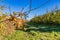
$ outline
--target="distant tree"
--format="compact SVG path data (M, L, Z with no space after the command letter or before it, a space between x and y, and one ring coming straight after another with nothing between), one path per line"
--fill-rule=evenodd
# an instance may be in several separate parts
M42 23L47 24L45 23L50 24L60 24L60 10L52 11L54 10L50 11L52 12L47 12L47 13L41 16L37 16L31 19L32 22L38 23ZM56 12L58 11L58 13Z

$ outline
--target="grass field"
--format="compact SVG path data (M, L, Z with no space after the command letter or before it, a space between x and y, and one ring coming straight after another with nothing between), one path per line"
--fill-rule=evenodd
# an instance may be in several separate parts
M40 25L41 26L42 26L39 30L33 29L34 30L31 29L28 31L16 30L16 32L11 35L5 36L3 36L3 40L60 40L60 30L59 32L60 29L55 27L51 28L46 28L44 27L45 25L44 26ZM31 27L30 26L30 28L31 28ZM43 29L44 29L44 30L43 31ZM49 31L49 29L50 29L50 30Z
M4 40L60 40L60 32L53 32L55 31L49 32L45 32L33 31L31 30L30 32L26 32L18 30L18 32L17 30L14 34L6 36L3 37Z

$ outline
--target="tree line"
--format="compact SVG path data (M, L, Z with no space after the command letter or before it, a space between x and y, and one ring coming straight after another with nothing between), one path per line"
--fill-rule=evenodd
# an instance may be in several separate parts
M30 20L32 22L42 24L42 23L45 24L52 24L53 25L54 24L59 25L60 23L60 10L56 10L56 11L47 12L47 13L41 16L36 16Z

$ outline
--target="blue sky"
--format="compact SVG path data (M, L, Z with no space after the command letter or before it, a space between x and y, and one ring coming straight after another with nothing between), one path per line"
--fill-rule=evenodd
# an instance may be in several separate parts
M4 9L5 12L9 12L7 5L8 6L12 7L11 8L11 12L16 11L16 12L20 12L22 8L22 7L26 6L24 11L30 10L29 9L29 1L31 0L6 0L2 3L0 0L0 5L5 5L7 7L5 11ZM42 15L46 13L46 10L50 11L56 7L57 4L59 10L60 8L60 0L50 0L48 3L42 6L38 9L31 12L28 16L29 16L28 19L30 19L34 17L36 15ZM48 0L32 0L32 8L35 8L39 6Z

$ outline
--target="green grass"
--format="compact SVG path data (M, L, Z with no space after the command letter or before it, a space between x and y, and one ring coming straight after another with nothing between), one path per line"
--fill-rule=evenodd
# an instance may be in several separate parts
M2 38L5 40L60 40L60 32L53 32L55 31L49 32L43 32L35 31L31 30L30 32L26 32L18 30L16 32L11 35L5 36Z
M60 40L60 28L59 27L53 27L51 28L51 27L46 27L47 25L40 25L40 29L39 30L37 30L34 28L34 30L30 29L30 31L26 31L26 32L21 30L16 30L16 32L11 35L8 35L8 36L2 36L2 40ZM29 28L33 28L33 27L29 27ZM54 28L56 28L55 30ZM53 28L53 29L52 29Z

